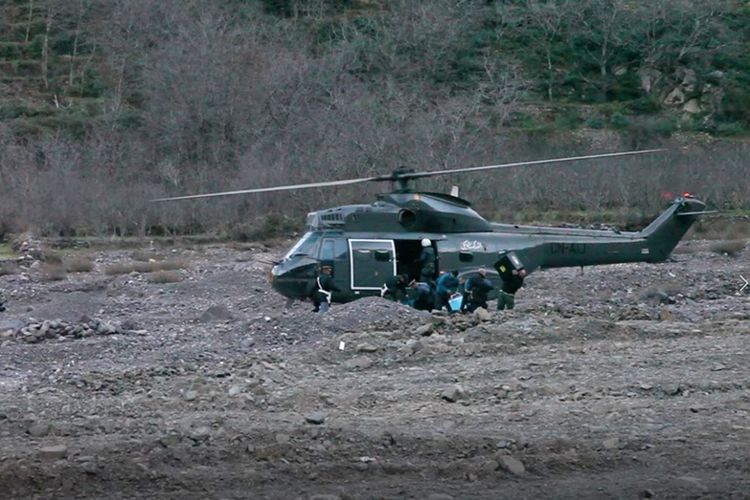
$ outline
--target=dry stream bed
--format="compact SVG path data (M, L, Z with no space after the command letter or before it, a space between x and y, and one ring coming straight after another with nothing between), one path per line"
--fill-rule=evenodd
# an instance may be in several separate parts
M93 252L91 269L51 279L37 265L0 277L0 289L8 301L8 310L0 315L0 487L4 498L299 498L303 499L416 498L747 498L750 491L750 369L750 295L739 293L740 275L750 275L749 250L734 256L713 254L703 242L687 242L669 263L544 271L530 275L513 312L490 311L490 317L429 315L374 298L337 306L326 317L311 313L309 303L290 307L265 284L266 262L276 256L273 250L204 245L150 250L155 261L183 262L159 278L132 268L134 251L112 250ZM125 274L106 272L119 265ZM27 333L7 331L23 326Z

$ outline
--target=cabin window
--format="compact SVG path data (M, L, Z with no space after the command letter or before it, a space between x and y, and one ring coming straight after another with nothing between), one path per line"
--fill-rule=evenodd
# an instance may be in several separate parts
M374 256L375 254L375 260L381 262L390 262L391 260L391 253L390 251L380 250L376 250Z
M474 258L474 257L473 253L464 251L460 251L459 254L459 261L462 262L472 262Z
M355 260L360 261L367 261L371 260L372 253L371 250L367 249L355 249L357 250L353 250L353 256Z

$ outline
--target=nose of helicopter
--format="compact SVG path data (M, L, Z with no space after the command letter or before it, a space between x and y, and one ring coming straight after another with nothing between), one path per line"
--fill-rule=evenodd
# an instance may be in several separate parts
M269 282L276 291L287 298L300 299L307 297L307 291L310 279L314 278L315 262L303 261L295 262L283 262L274 266L268 276Z

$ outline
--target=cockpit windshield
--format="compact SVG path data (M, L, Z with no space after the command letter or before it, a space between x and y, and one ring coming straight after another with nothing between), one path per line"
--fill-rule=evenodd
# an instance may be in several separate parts
M312 232L307 232L300 239L284 256L282 260L286 260L292 257L300 255L310 255L314 249L319 239L319 235Z

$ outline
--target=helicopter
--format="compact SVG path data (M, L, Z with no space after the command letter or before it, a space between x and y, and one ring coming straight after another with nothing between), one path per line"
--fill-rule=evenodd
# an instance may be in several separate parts
M656 263L666 261L677 244L700 215L710 213L703 202L687 193L672 200L667 208L645 228L637 232L546 227L489 222L471 208L470 202L459 197L455 186L451 194L413 191L410 182L421 178L462 173L656 153L664 150L652 149L529 161L434 171L415 171L402 167L387 175L162 198L151 201L160 202L355 184L369 182L392 182L392 192L379 194L374 202L333 207L308 213L304 234L271 269L268 280L274 289L289 300L304 300L308 297L311 283L322 266L330 266L334 283L340 291L333 294L331 301L342 303L369 296L381 296L387 279L403 274L416 281L420 275L419 257L424 239L435 250L437 271L456 271L462 280L482 269L498 290L501 279L495 268L496 263L507 257L514 267L525 269L528 274L541 269L635 262Z

